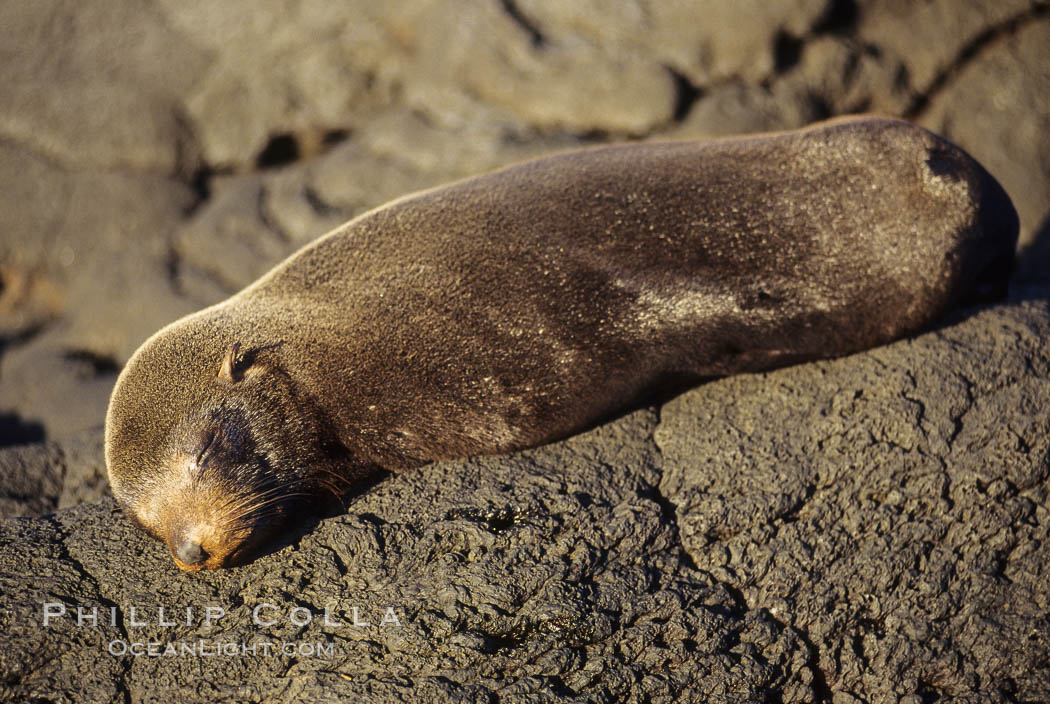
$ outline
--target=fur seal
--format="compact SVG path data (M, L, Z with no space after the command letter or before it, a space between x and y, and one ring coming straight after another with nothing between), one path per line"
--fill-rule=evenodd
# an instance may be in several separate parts
M113 392L106 421L106 457L113 493L129 517L167 545L178 567L189 570L238 564L326 493L337 493L381 468L395 472L437 460L514 451L562 438L642 401L653 389L683 386L703 379L852 353L917 332L979 286L1003 289L1012 263L1018 224L1010 199L992 177L965 152L924 129L896 120L853 117L795 131L720 140L603 146L551 156L408 196L360 216L302 249L230 299L174 322L148 339L124 367Z

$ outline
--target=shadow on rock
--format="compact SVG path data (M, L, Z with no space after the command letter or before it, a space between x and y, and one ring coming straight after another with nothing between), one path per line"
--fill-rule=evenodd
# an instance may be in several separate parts
M1050 213L1047 213L1037 230L1031 243L1021 250L1018 256L1016 270L1013 283L1016 287L1024 287L1039 283L1050 283ZM1022 296L1027 299L1033 296Z
M0 447L43 442L47 438L42 424L34 421L24 421L15 413L0 413Z

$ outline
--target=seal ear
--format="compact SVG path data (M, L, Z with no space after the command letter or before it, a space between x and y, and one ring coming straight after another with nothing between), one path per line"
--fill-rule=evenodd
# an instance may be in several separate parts
M233 343L228 349L221 366L218 375L219 380L226 383L234 383L240 381L244 375L244 360L238 360L241 344L239 341Z

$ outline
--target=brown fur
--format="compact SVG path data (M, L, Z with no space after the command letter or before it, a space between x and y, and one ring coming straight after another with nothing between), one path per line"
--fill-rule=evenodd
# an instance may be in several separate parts
M115 495L130 515L173 550L190 538L208 557L183 569L230 565L264 538L261 525L280 525L289 510L284 494L336 491L380 467L395 471L442 459L511 451L559 439L598 421L671 379L698 379L850 353L912 333L939 317L988 267L1011 259L1018 225L1008 197L964 152L918 127L891 120L852 118L785 133L704 142L650 143L601 147L549 157L410 196L363 215L307 246L236 296L162 329L142 346L124 369L113 393L106 428L107 461Z

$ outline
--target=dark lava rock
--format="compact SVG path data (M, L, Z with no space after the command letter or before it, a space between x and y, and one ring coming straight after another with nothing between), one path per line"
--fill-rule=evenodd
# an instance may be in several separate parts
M301 3L249 0L215 3L50 0L0 4L0 471L0 667L0 701L580 701L979 702L1048 701L1047 433L1050 134L1050 7L1045 0L813 0L724 2L564 3L545 0ZM625 139L711 135L793 127L826 116L868 110L917 120L973 153L1004 185L1021 213L1023 252L1011 304L963 314L936 332L854 357L710 383L654 410L634 413L572 440L512 457L439 465L388 479L349 508L278 552L236 570L190 576L177 572L163 549L131 526L106 497L101 428L110 386L130 353L159 326L228 295L324 230L394 197L556 149ZM292 643L292 655L113 656L122 642L195 643ZM76 608L98 609L98 624L76 623ZM207 605L225 607L227 617L206 625ZM47 603L63 605L66 615L42 622ZM401 624L380 624L389 606ZM159 606L177 626L158 625ZM324 625L325 607L342 627Z
M1046 301L982 311L951 327L847 359L805 365L764 376L742 376L710 384L664 406L655 437L665 459L660 491L675 507L684 547L698 567L739 593L750 609L765 610L814 645L817 665L832 692L850 692L862 700L893 701L906 695L969 701L1044 701L1050 696L1048 590L1045 556L1050 520L1046 507L1050 462L1050 416L1044 400L1050 395L1050 351Z
M49 514L57 508L58 498L62 490L65 469L61 459L61 450L53 445L36 443L0 448L0 517L36 516Z

